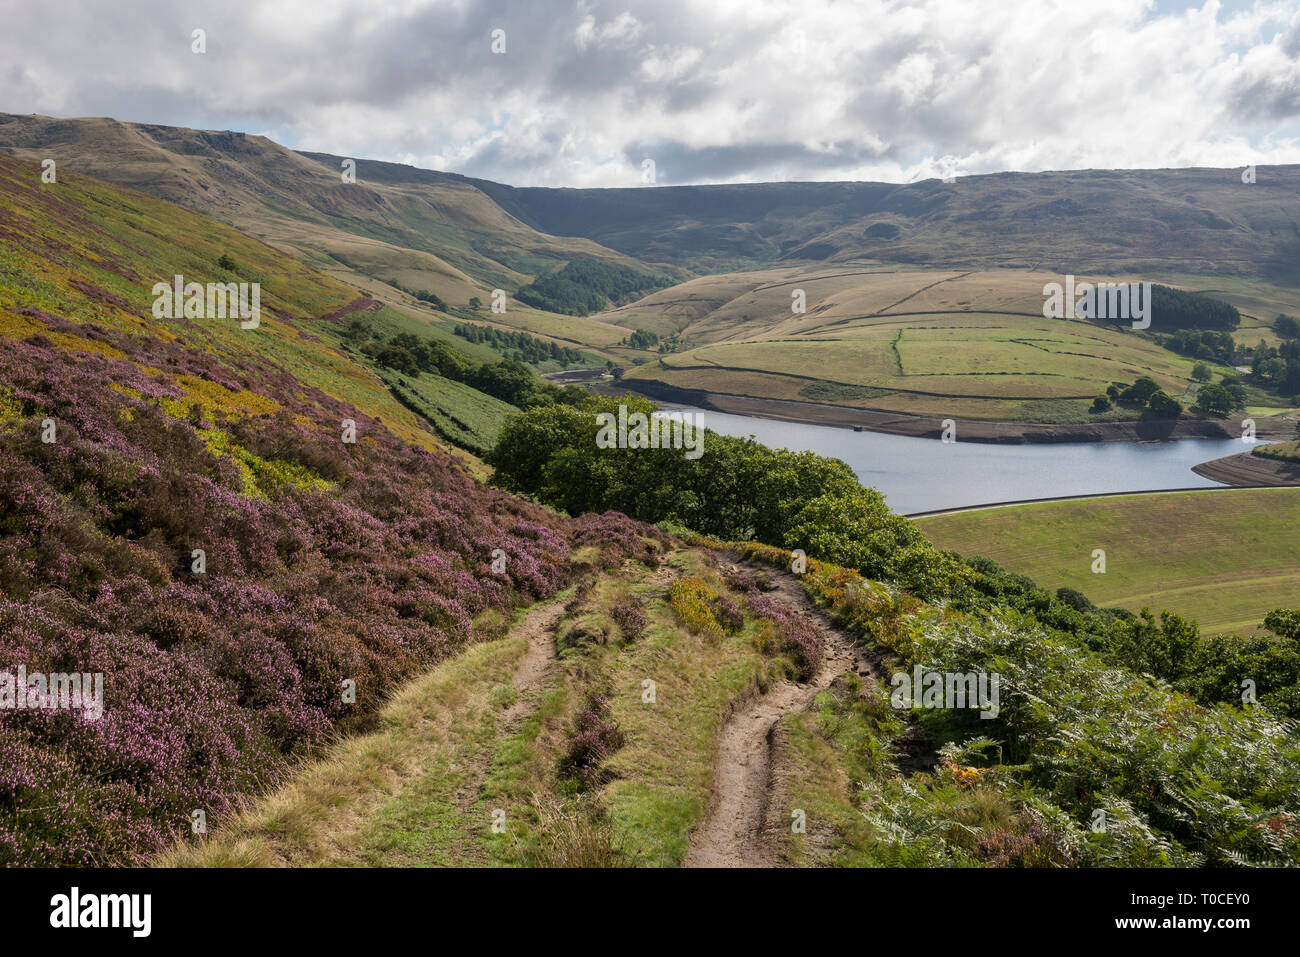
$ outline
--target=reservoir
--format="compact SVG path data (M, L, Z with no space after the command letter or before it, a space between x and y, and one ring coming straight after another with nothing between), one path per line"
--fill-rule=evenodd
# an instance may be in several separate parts
M1100 442L1009 445L927 439L781 421L712 411L663 402L660 407L702 413L704 427L723 434L752 438L769 447L812 452L846 461L864 485L881 491L892 510L902 514L1019 500L1117 492L1223 486L1191 472L1192 465L1249 450L1251 446L1237 439L1186 439L1164 442Z

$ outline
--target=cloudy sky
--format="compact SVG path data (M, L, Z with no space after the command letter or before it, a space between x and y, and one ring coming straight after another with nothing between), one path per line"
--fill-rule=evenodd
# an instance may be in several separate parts
M1175 0L932 0L916 3L834 0L357 0L32 2L0 1L0 112L85 116L262 133L293 147L452 170L518 185L583 186L638 185L648 157L660 184L786 180L910 180L944 173L1112 167L1236 166L1300 162L1300 0L1186 3ZM192 52L194 29L206 32L206 53Z

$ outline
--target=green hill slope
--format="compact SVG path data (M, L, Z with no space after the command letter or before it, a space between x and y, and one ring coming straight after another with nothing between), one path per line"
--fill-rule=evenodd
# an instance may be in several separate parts
M35 162L0 156L0 653L5 669L26 669L25 708L15 708L13 682L0 688L0 864L120 864L172 842L206 816L216 820L344 729L364 726L396 684L475 640L495 636L516 607L553 594L569 580L575 543L596 561L618 520L602 520L597 531L478 484L374 373L333 346L330 330L373 302L263 243L180 207L64 170L48 185ZM255 328L206 313L158 319L154 287L179 275L187 282L258 283L261 314ZM37 678L84 673L87 696L46 702Z
M1013 571L1030 575L1048 588L1069 587L1082 592L1096 603L1139 611L1143 606L1172 609L1198 620L1205 632L1252 631L1270 609L1290 601L1300 588L1300 571L1295 558L1294 531L1300 522L1300 492L1292 488L1205 491L1110 497L975 510L917 519L917 525L938 545L967 556L984 555ZM1094 548L1106 550L1105 573L1092 572Z

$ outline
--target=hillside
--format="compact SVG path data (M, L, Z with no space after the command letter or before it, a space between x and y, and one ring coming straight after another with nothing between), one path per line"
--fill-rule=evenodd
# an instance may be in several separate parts
M927 435L943 418L1020 425L1068 426L1077 439L1131 434L1107 423L1140 419L1144 409L1091 410L1093 400L1110 386L1148 376L1185 408L1199 399L1193 358L1168 349L1160 321L1145 335L1115 325L1042 319L1042 286L1067 274L1105 281L1153 281L1222 298L1243 312L1237 342L1278 344L1271 324L1279 313L1300 313L1294 262L1300 261L1300 167L1264 167L1249 186L1232 169L1004 174L914 184L810 183L588 190L523 189L395 163L356 160L357 183L341 183L342 156L293 152L263 137L88 119L61 120L0 114L0 151L61 164L207 213L270 243L417 321L428 335L451 342L458 321L503 332L519 331L582 353L581 365L628 367L628 384L661 396L699 402L705 393L861 409L861 425ZM504 410L480 408L463 396L393 383L445 436L478 453L490 445ZM1264 431L1290 430L1292 396L1251 391L1242 410ZM1232 433L1236 420L1182 427L1198 434ZM487 306L494 287L507 290L510 306L501 314ZM1210 359L1214 375L1234 375L1227 353ZM793 291L807 296L805 312L791 313ZM788 415L799 406L766 409Z
M939 546L970 556L985 555L1010 570L1031 576L1048 588L1076 588L1098 603L1139 611L1143 606L1170 607L1197 620L1205 632L1251 631L1269 610L1292 599L1300 585L1294 552L1294 523L1300 520L1300 495L1290 488L1203 491L1109 497L973 510L917 519L917 526ZM1092 573L1094 548L1106 550L1105 574Z
M0 151L38 162L52 157L60 170L78 172L141 191L213 217L274 246L388 304L416 313L435 325L447 325L447 317L415 299L410 292L429 291L451 306L464 309L475 296L487 304L494 287L511 291L581 255L630 263L630 258L584 239L546 236L515 219L464 177L358 159L355 183L343 184L339 157L300 155L262 136L122 122L105 118L58 119L0 113ZM516 303L510 318L518 325L540 312ZM607 337L615 341L627 332L621 329ZM598 335L580 339L598 345Z
M522 221L551 234L586 237L647 262L670 262L709 272L788 259L836 263L865 259L902 265L1035 268L1064 273L1161 270L1275 277L1295 282L1300 253L1300 167L1259 167L1255 185L1242 184L1240 170L1210 169L1012 173L959 177L952 183L931 180L905 185L878 183L779 183L586 190L512 187L478 181L477 186Z
M7 708L0 715L0 864L121 864L192 831L195 810L216 819L340 731L363 727L397 684L473 641L498 634L515 607L555 594L573 575L575 548L587 563L628 540L617 521L573 522L477 483L372 372L329 344L329 332L358 306L354 291L230 227L161 201L61 169L57 184L42 184L36 163L0 156L0 616L4 659L34 672L102 673L103 718ZM238 318L155 318L153 286L179 274L189 282L260 282L261 322L243 329Z
M1044 285L1062 280L1058 273L1019 269L946 270L855 264L789 265L701 277L598 316L609 323L651 331L672 348L622 351L626 361L639 364L624 375L624 384L666 397L654 384L696 392L824 404L926 419L907 433L934 432L942 418L1018 423L1059 423L1089 426L1139 418L1141 409L1115 408L1097 415L1091 403L1113 383L1131 383L1145 375L1187 407L1199 397L1192 371L1199 360L1219 376L1234 374L1226 356L1202 360L1175 352L1165 344L1176 328L1157 312L1148 331L1138 333L1125 324L1043 317ZM1078 274L1079 282L1151 281L1176 284L1235 305L1243 315L1232 335L1239 343L1278 342L1271 325L1276 314L1300 307L1300 292L1259 279L1155 274ZM1282 399L1257 415L1260 428L1289 430L1290 403ZM792 311L793 296L803 295L804 312ZM876 427L878 415L854 420Z

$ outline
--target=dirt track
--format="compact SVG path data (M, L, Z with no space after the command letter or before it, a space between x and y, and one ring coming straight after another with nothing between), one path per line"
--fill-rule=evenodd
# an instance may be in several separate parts
M500 716L498 727L509 731L536 705L535 696L526 693L542 684L557 659L554 631L557 622L565 611L562 602L552 600L530 609L521 622L510 631L511 638L522 637L528 639L528 646L512 677L513 684L520 695ZM463 810L471 807L479 795L490 768L490 754L484 753L475 758L476 771L470 782L457 793L456 802Z
M703 820L691 834L691 847L684 863L686 867L754 867L777 866L781 863L775 842L765 835L782 833L789 825L784 808L772 807L769 799L773 787L772 742L774 728L784 715L808 709L816 695L847 671L866 674L876 668L848 633L835 626L790 575L754 563L739 563L741 568L764 571L776 586L771 594L809 620L824 636L827 652L822 666L810 682L783 682L763 694L746 700L725 722L720 739L714 781L714 798Z

